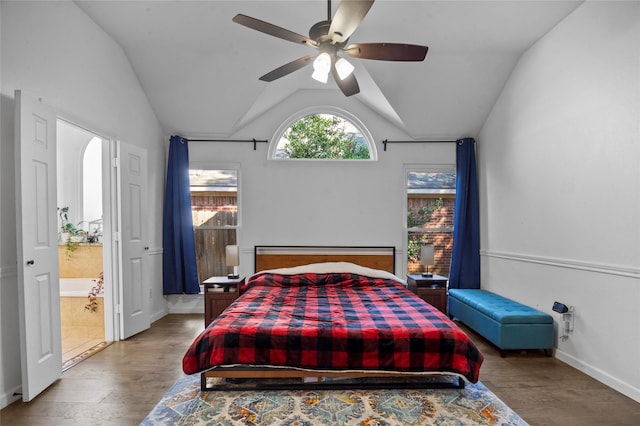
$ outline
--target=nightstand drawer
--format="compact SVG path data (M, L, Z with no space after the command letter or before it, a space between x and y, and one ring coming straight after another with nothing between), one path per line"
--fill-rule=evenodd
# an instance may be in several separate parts
M428 303L435 307L445 314L447 313L447 277L436 275L431 276L433 277L424 277L418 274L413 274L407 276L407 281L409 289L416 293L420 297Z
M417 295L427 302L446 314L446 308L447 304L446 295L446 288L442 287L436 288L417 288Z

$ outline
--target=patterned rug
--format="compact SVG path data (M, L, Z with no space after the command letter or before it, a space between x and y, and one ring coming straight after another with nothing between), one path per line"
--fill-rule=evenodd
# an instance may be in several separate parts
M525 422L481 383L471 384L467 383L464 389L435 389L419 390L413 389L357 390L286 390L224 391L200 392L200 375L183 376L167 393L140 425L210 425L214 426L277 425L297 426L334 425L386 426L397 425L500 425L527 426Z

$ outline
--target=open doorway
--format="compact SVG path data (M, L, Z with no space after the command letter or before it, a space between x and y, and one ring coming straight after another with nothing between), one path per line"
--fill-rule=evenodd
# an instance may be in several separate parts
M110 256L105 251L110 245L104 245L103 172L103 145L110 143L99 135L63 120L57 120L57 197L59 236L58 256L60 289L60 302L63 369L67 369L106 346L105 326L108 322L104 287L108 285L104 279Z
M22 399L27 403L62 376L62 346L59 291L59 257L57 200L57 127L65 124L58 121L54 108L16 89L15 93L16 185L16 218L17 266L22 388ZM149 301L152 295L150 281L145 267L148 249L147 242L147 190L148 184L147 153L145 149L108 138L102 138L102 158L103 250L105 338L107 342L125 339L150 327ZM63 156L71 155L62 148Z

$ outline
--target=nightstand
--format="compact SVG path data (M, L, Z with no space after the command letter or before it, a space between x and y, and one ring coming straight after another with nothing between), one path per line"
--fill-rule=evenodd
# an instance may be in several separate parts
M420 274L410 274L407 278L408 287L424 300L446 314L447 308L447 284L448 278L446 277L434 274L432 277L424 277Z
M204 289L204 296L205 310L204 319L206 327L226 309L239 295L239 288L244 282L245 278L231 279L225 276L214 276L203 281Z

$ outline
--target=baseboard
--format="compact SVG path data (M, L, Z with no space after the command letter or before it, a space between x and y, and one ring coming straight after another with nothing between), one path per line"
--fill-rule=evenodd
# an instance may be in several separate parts
M201 294L189 294L171 295L165 296L168 308L168 313L173 314L204 314L204 294L200 293Z
M199 307L179 306L173 306L168 313L173 314L203 314L204 316L204 309Z
M639 389L608 374L599 369L587 364L571 355L556 348L555 357L560 360L595 379L630 398L640 403L640 389Z
M22 390L20 385L5 393L0 396L0 409L3 409L15 401L20 400Z
M162 310L152 313L150 317L150 322L152 323L162 318L168 314L169 314L169 310L167 309L162 309Z

